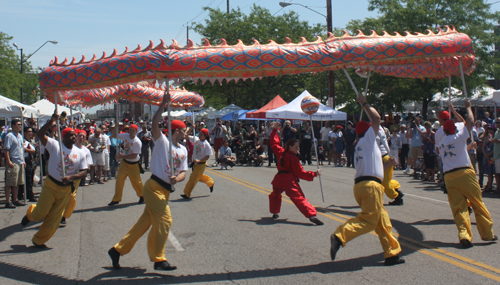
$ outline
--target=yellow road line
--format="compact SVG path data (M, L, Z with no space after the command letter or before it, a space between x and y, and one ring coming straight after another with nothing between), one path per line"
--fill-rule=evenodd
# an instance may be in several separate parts
M406 242L400 241L400 244L419 252L467 270L496 281L500 282L500 277L460 262L438 254L436 252L443 254L475 266L500 274L500 269L491 266L462 256L415 240L410 238L393 233L396 237L415 244L419 246L415 246ZM272 191L266 188L232 176L206 168L206 171L218 176L262 193L267 194L271 193ZM323 213L319 212L318 214L343 223L351 217L335 213ZM283 201L293 204L293 202L284 196ZM377 236L373 231L370 234Z

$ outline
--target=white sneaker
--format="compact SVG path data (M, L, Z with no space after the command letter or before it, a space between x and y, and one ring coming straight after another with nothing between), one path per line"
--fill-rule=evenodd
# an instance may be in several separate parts
M224 166L221 165L221 170L224 170Z
M404 171L404 174L409 174L410 169L408 168L407 167Z

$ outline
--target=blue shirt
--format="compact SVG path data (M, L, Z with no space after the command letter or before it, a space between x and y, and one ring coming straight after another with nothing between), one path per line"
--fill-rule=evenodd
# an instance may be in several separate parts
M111 138L111 134L112 136L111 132L106 135L108 135L110 139L111 147L115 147L115 149L117 145L117 141L118 141L118 145L122 144L123 142L123 141L116 138Z
M421 147L422 145L422 137L420 133L417 129L412 129L412 134L410 147ZM423 126L419 125L418 128L419 128L421 132L425 132L426 130Z
M23 139L20 133L19 132L16 139L16 137L14 132L10 132L5 136L4 145L4 149L9 150L9 157L11 162L15 164L19 164L24 163L23 150Z

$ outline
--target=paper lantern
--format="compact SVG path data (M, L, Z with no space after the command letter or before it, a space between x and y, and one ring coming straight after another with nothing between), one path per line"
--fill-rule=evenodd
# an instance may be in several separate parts
M301 108L304 113L308 115L310 115L314 114L318 111L320 104L319 100L316 98L312 96L307 96L303 98L301 102Z

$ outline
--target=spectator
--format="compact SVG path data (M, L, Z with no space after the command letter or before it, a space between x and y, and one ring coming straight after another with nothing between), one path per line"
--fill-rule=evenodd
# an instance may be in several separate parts
M31 202L38 202L34 195L33 188L33 179L35 174L36 166L35 162L36 158L36 147L32 140L33 132L31 127L24 127L24 149L25 171L25 176L26 198ZM23 191L18 191L18 200L24 199L24 195Z
M215 156L217 159L219 150L222 147L227 131L226 127L222 124L222 121L220 117L216 119L216 126L212 129L211 134L211 135L214 139L214 146Z
M141 130L137 135L139 139L140 139L142 144L141 151L140 162L138 163L142 164L144 161L145 169L149 169L149 154L150 142L152 142L152 136L151 132L147 130L147 126L144 122L141 125Z
M388 143L390 147L389 156L395 159L395 165L399 165L401 167L400 161L399 159L402 147L402 141L400 136L398 133L399 131L397 127L393 127L392 130L392 136L388 136Z
M325 122L325 125L321 128L320 133L320 144L323 148L325 158L330 156L329 155L330 151L329 152L330 146L329 134L331 130L331 129L328 122Z
M483 165L483 171L488 177L487 183L483 190L483 191L488 192L492 191L493 183L493 177L496 173L495 166L495 161L493 157L494 153L494 145L493 140L495 133L497 129L495 125L491 124L493 125L488 126L485 135L484 135L482 151L484 155L482 163ZM482 178L480 174L480 184L482 184ZM495 183L499 183L498 179Z
M431 128L432 126L430 122L426 121L424 125L426 131L422 133L422 142L423 146L422 147L425 167L426 169L426 177L421 181L429 181L434 182L435 172L435 134Z
M223 146L221 147L220 152L219 161L221 165L221 170L226 169L227 171L227 165L231 166L232 168L235 164L236 158L232 156L232 151L230 147L229 146L229 142L227 141L225 141Z
M494 144L494 150L493 158L495 161L495 179L497 182L497 191L500 191L500 183L498 183L500 180L500 128L499 130L500 124L500 117L499 117L495 119L495 125L497 128L493 139L491 140Z
M334 131L331 136L332 140L334 157L334 166L338 167L342 167L341 161L342 159L342 154L344 150L344 139L342 131L342 126L338 125L337 125L334 130Z
M282 138L282 143L286 144L287 141L291 139L295 139L296 137L295 133L297 132L297 129L294 128L289 120L286 120L281 134Z
M6 163L5 170L5 193L6 201L5 208L16 208L16 206L24 206L25 204L18 202L18 185L24 185L24 163L25 163L23 155L23 138L20 133L22 126L22 122L18 119L12 119L12 132L10 132L5 136L4 145L4 154ZM11 193L12 195L12 204L11 201Z
M483 187L484 173L483 165L484 157L483 147L484 143L484 139L485 137L488 133L487 129L486 131L478 133L478 140L476 141L477 145L476 152L477 163L478 173L478 182L481 188Z
M415 170L415 165L418 157L423 157L422 146L422 133L425 132L425 128L421 124L421 116L419 115L410 125L409 130L406 135L407 138L411 138L410 147L410 154L408 160L408 165L404 173L409 175L410 167Z
M301 155L302 165L305 165L307 159L308 165L312 165L311 156L312 138L312 131L309 122L306 122L304 127L301 131L300 152Z
M273 162L276 162L277 164L277 160L276 155L270 146L269 141L271 132L273 131L272 124L274 124L274 122L269 121L268 120L267 125L266 139L264 144L267 146L268 156L268 167L270 167ZM278 136L280 136L279 129L278 131Z
M355 147L356 135L355 130L353 127L353 123L350 121L348 121L346 127L347 127L344 133L345 146L347 159L347 167L353 167L354 169L354 157Z
M94 181L100 184L105 184L101 179L102 173L102 169L104 165L104 154L103 152L106 147L106 138L100 134L102 130L100 128L96 128L94 134L89 137L89 150L91 151L93 163L90 167L90 179L89 184L92 185ZM96 170L96 165L97 167L97 173Z

